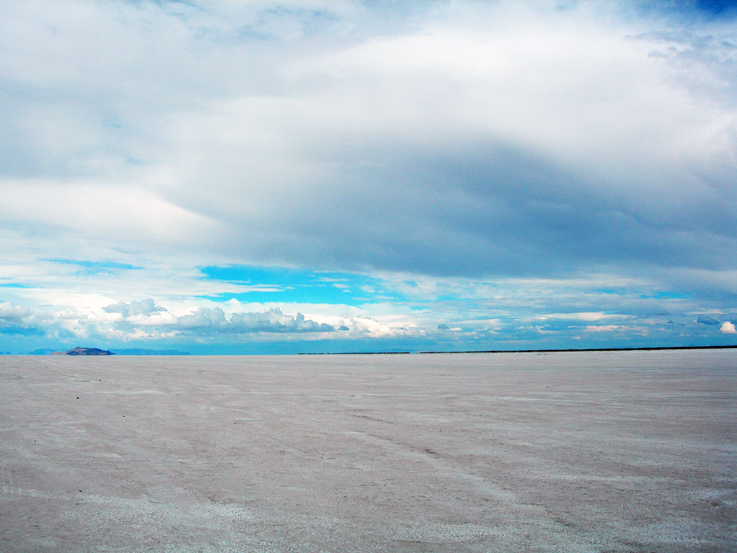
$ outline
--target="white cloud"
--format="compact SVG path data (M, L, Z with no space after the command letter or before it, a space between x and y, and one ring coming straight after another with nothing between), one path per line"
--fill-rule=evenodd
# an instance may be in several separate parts
M727 334L737 334L737 330L734 323L727 321L725 321L722 325L720 329L721 332Z
M134 300L129 303L121 302L123 301L101 308L108 313L120 313L124 317L130 317L134 315L148 315L152 313L166 311L166 309L160 306L156 306L154 300L150 298L138 301Z
M363 335L366 334L373 337L387 337L396 335L400 331L390 325L368 317L352 317L344 324L355 334Z
M579 320L589 322L595 322L603 319L620 318L626 318L626 315L618 314L608 314L600 312L582 312L578 313L556 313L546 314L540 318L548 319L546 318L555 319L568 319Z
M300 333L331 332L335 330L332 326L307 319L300 312L293 316L285 315L277 308L259 313L231 313L229 320L221 308L200 308L195 309L192 314L179 317L176 324L177 329L184 332L191 331L201 334L226 334L265 333Z
M589 332L612 332L623 329L623 327L618 325L589 325L584 328L584 331Z
M102 183L6 179L0 181L0 216L5 223L21 223L61 229L70 232L82 232L97 241L105 240L120 245L154 243L186 243L193 247L218 226L204 216L186 210L159 197L153 191L142 189L134 185Z
M20 324L32 314L30 310L19 306L13 305L9 302L2 302L0 305L0 321L7 323Z

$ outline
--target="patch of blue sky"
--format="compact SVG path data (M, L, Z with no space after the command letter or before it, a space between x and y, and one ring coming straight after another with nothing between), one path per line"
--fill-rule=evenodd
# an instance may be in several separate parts
M625 295L628 293L627 290L623 289L617 289L603 288L601 289L596 289L592 291L595 293L600 293L610 295Z
M653 13L658 14L670 14L693 18L720 19L733 19L737 14L737 10L733 0L700 0L676 2L672 2L660 0L651 0L637 4L639 11L645 14Z
M669 291L664 291L658 292L648 295L644 294L639 296L642 299L663 299L667 300L672 299L689 299L693 296L691 294Z
M733 17L737 12L735 7L734 0L696 0L696 9L701 12L705 12L710 15L716 17Z
M0 288L18 288L23 289L28 288L30 287L19 283L0 283Z
M441 294L432 298L434 302L454 302L452 303L461 302L478 302L478 298L470 298L464 295L460 294L456 294L444 293L446 294Z
M30 327L14 325L8 326L0 326L0 334L18 335L25 336L39 336L44 335L44 331L38 328L34 327Z
M405 299L395 292L386 290L381 280L363 274L336 272L317 272L308 270L277 267L234 266L208 266L200 269L205 279L243 285L257 288L235 293L230 292L202 297L215 301L226 301L233 299L243 302L269 302L331 304L360 305L385 301L401 301Z

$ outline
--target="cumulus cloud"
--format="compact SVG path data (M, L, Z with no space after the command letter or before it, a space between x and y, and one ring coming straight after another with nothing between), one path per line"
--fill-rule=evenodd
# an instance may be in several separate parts
M136 315L147 315L158 312L167 311L164 307L156 306L154 300L150 298L147 298L139 301L134 300L129 303L126 303L121 301L116 304L109 305L102 308L106 313L120 313L124 318Z
M250 334L317 335L335 332L334 326L309 319L299 312L293 316L285 314L278 307L259 312L239 312L227 314L221 308L198 307L188 314L177 317L152 299L148 298L140 301L121 302L103 307L104 312L122 315L122 318L99 317L93 312L61 312L54 314L43 311L35 312L6 302L0 303L0 334L24 334L36 336L44 336L48 339L63 340L68 338L128 342L132 340L150 340L184 338L192 335L198 338L212 338ZM339 330L349 330L346 326Z
M227 325L228 321L226 320L224 311L220 308L197 308L192 314L179 317L177 323L180 326L184 328L202 328L223 327Z
M737 330L734 323L727 321L725 321L722 325L720 329L721 332L725 334L737 334Z
M31 315L31 310L19 306L13 305L9 302L2 302L0 305L0 321L7 324L19 324Z
M285 316L280 309L272 309L263 313L234 313L229 321L241 331L252 332L331 332L335 330L331 325L318 323L314 321L306 319L301 313L297 313L295 317Z
M219 334L272 333L308 333L331 332L335 330L333 326L306 319L301 313L297 313L295 317L283 314L280 309L275 308L259 313L233 313L228 320L222 308L197 308L192 314L179 317L176 325L178 329L186 331L194 331L198 333Z
M43 314L34 313L32 310L18 306L6 301L0 303L0 334L11 335L23 335L30 336L43 334L43 330L38 327L39 323L43 324L44 321L47 317Z

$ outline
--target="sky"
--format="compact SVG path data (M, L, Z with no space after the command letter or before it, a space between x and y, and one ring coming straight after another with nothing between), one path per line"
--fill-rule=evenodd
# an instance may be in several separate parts
M0 334L2 354L77 347L172 349L197 354L263 354L506 350L737 345L737 9L718 1L361 2L287 1L163 1L0 2Z

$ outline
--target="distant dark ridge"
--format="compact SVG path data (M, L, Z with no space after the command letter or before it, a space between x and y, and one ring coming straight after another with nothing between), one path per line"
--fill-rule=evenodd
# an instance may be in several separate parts
M109 351L96 348L76 347L66 352L52 352L52 355L60 355L83 356L102 356L115 355Z
M174 350L157 350L137 348L130 348L126 349L118 349L110 350L112 354L123 355L190 355L189 352ZM27 354L30 355L38 355L67 354L67 352L54 350L50 348L35 349Z
M493 353L552 353L575 352L605 352L628 351L648 351L671 350L693 350L716 349L736 349L737 345L718 345L714 346L685 346L663 347L640 347L618 348L591 348L569 349L536 349L514 350L477 350L455 351L419 351L415 353L420 354L470 354ZM301 353L297 355L384 355L407 354L413 353L408 351L400 352L343 352L321 353Z
M112 350L115 354L120 355L169 355L173 356L180 355L190 355L190 353L176 350L157 350L137 348L128 348L126 349L116 349Z
M639 347L617 348L592 348L570 349L538 349L516 350L482 350L460 351L423 351L418 353L429 354L452 353L466 354L477 353L540 353L573 352L600 352L633 351L648 351L671 350L692 350L715 349L732 349L737 348L737 345L722 345L718 346L685 346L663 347Z
M393 351L391 352L339 352L317 353L299 353L296 355L396 355L409 354L414 353L409 351ZM444 352L416 352L419 353L446 353ZM456 353L454 352L447 352L450 353Z

